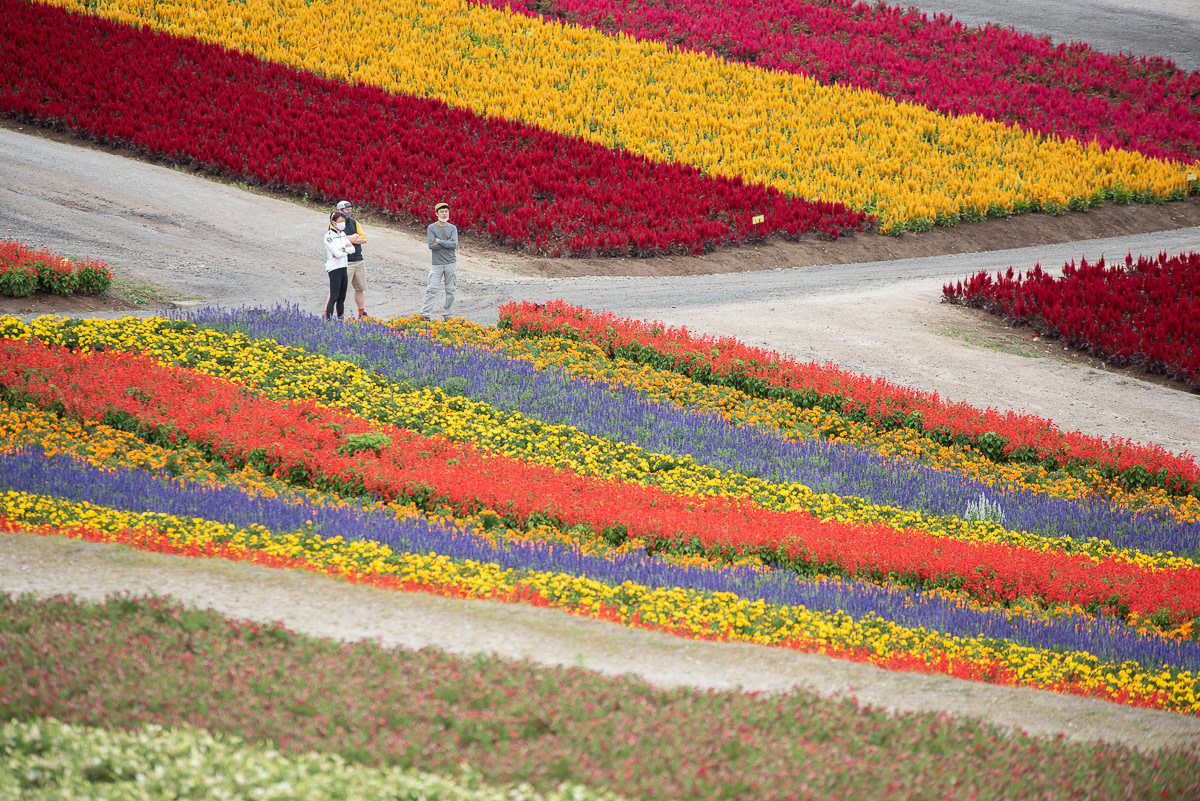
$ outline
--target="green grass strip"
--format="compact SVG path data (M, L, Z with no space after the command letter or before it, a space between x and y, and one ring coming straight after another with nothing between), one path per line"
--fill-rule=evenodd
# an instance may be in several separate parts
M160 598L114 597L102 603L0 596L0 720L54 717L71 723L135 730L152 723L172 728L185 722L216 734L241 736L291 754L336 753L349 763L413 770L454 778L467 763L491 786L526 782L546 793L569 781L642 799L759 798L1045 799L1190 798L1200 796L1200 754L1161 749L1150 756L1123 746L1029 737L975 721L960 721L936 714L895 715L799 691L769 696L679 688L660 690L633 676L606 677L579 668L545 667L487 656L459 657L429 648L417 652L365 642L346 644L299 635L284 628L231 620Z

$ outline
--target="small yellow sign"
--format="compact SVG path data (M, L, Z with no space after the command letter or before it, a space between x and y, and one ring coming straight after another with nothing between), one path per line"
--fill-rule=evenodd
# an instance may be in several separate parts
M765 215L757 215L752 218L752 224L759 224L765 222Z
M1188 182L1197 180L1197 173L1187 173L1186 178Z

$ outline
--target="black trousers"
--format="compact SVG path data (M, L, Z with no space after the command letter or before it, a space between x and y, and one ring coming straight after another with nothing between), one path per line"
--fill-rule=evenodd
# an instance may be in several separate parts
M337 318L342 318L344 314L344 307L348 286L348 268L342 267L328 272L330 285L329 298L325 313L327 319L331 317L336 307Z

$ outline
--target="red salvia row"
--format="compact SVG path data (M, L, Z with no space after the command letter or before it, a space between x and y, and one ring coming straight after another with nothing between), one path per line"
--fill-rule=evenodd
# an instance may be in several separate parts
M507 120L481 117L430 99L389 93L376 87L339 83L214 46L17 0L0 0L0 114L121 145L170 161L270 187L330 200L346 197L404 219L427 219L434 202L450 202L462 231L543 255L656 255L671 252L701 252L725 243L814 234L831 238L868 225L871 218L839 204L808 201L762 185L746 185L740 179L710 178L688 165L662 163Z
M684 327L669 327L659 322L637 321L556 301L545 304L514 302L500 307L500 325L526 336L566 336L591 342L611 356L624 357L679 372L701 381L732 386L762 396L807 397L810 405L824 405L884 429L903 425L972 445L994 458L1033 461L1052 460L1061 466L1090 465L1133 483L1157 483L1176 493L1200 492L1200 468L1191 456L1174 454L1161 447L1115 437L1107 439L1078 432L1061 432L1052 421L1011 411L980 410L968 404L943 400L937 393L927 393L846 371L828 363L803 362L784 354L744 344L736 338L694 334Z
M618 525L630 534L667 548L698 543L710 554L761 554L798 568L832 565L852 575L888 575L934 584L951 584L987 601L1039 597L1045 600L1148 615L1166 611L1173 623L1200 616L1200 569L1152 570L1114 559L1098 562L1078 554L1042 551L999 544L973 544L885 526L823 522L806 513L770 511L745 500L674 495L658 489L593 478L478 451L472 447L365 420L304 401L282 402L255 395L248 387L127 353L74 354L57 346L10 340L0 342L0 384L11 399L26 398L80 420L105 421L148 432L164 442L193 441L236 466L256 460L279 475L343 491L360 491L384 497L405 496L471 513L488 507L521 522L538 513L600 532ZM377 450L350 451L346 445L365 435L376 435Z
M491 6L666 43L766 68L808 75L820 82L861 88L950 115L974 115L1055 136L1142 152L1151 157L1194 162L1200 157L1200 72L1187 72L1160 58L1116 56L1098 52L1079 42L1051 44L1047 38L994 26L972 28L941 14L929 15L909 6L862 3L854 0L763 0L735 5L714 0L673 0L667 4L617 0L483 0Z
M1038 265L1024 274L1015 274L1011 267L992 278L985 270L943 289L944 299L1005 316L1011 323L1030 324L1041 333L1060 338L1072 346L1120 366L1133 364L1200 388L1200 253L1193 252L1170 257L1163 253L1154 258L1126 256L1124 265L1106 265L1102 256L1095 264L1082 259L1077 267L1073 261L1063 266L1061 278L1044 272Z

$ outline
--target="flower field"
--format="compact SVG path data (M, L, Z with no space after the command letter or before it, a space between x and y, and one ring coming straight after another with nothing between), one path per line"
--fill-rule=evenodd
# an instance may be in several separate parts
M901 102L911 102L950 116L975 115L1041 133L1133 150L1159 158L1196 162L1200 130L1195 99L1200 76L1177 69L1162 59L1128 59L1097 52L1081 42L1050 44L1047 39L996 26L970 28L946 15L923 13L913 7L855 2L806 3L771 0L736 9L710 0L693 0L650 6L619 0L556 0L548 6L527 0L516 3L492 1L489 5L543 15L582 26L668 43L770 69L809 75L823 84L838 84L872 91Z
M685 329L666 328L660 324L627 320L558 302L546 304L511 303L501 308L501 325L521 337L557 336L588 343L610 357L618 357L680 373L702 383L731 387L761 398L783 399L801 408L822 408L838 417L825 420L826 428L840 432L856 422L880 433L896 430L907 431L938 444L963 445L992 461L1062 469L1094 485L1112 481L1128 487L1162 486L1169 494L1200 496L1200 477L1194 459L1177 456L1157 447L1060 431L1049 421L1012 412L984 411L865 376L848 373L830 365L807 364L727 338L696 337ZM1183 281L1181 311L1187 311L1188 283L1195 280L1194 269ZM1168 339L1187 349L1190 337L1185 333ZM1187 272L1187 265L1179 265L1180 274Z
M201 310L112 320L0 317L0 533L114 545L146 552L311 573L376 590L535 607L678 638L818 654L883 670L1040 692L1178 723L1200 716L1200 464L1156 445L1066 431L1037 416L986 409L744 343L558 302L502 305L497 325L370 318L335 324L292 307ZM345 198L373 214L414 223L445 199L465 235L539 256L651 257L792 238L904 232L1035 211L1057 214L1110 202L1168 203L1200 194L1200 78L1159 59L1134 59L879 3L773 0L735 6L710 0L384 0L369 9L291 0L0 0L0 116L130 150L153 160L322 202ZM778 695L657 688L633 676L320 639L147 596L33 598L0 593L0 798L313 798L446 800L1200 798L1200 751L1042 739L943 714L893 714L796 690ZM1133 259L1065 266L1061 280L1042 271L972 276L944 293L1119 363L1134 363L1200 387L1195 254ZM0 294L104 292L113 278L103 261L76 262L11 241L0 243Z
M1058 213L1108 200L1162 202L1198 191L1196 79L1164 62L1115 58L990 29L977 32L882 6L811 5L764 4L735 35L718 34L730 13L704 0L648 12L601 3L556 6L554 15L455 0L389 0L372 18L349 21L340 40L330 34L332 8L286 0L186 3L135 0L93 3L5 1L0 113L228 176L323 199L350 197L393 216L423 220L434 201L449 200L464 232L543 255L643 256L693 252L775 236L837 236L872 225L891 233L1036 210ZM348 126L363 133L349 141L337 133ZM435 31L421 20L445 20Z
M769 233L794 237L810 232L835 238L844 230L863 227L867 216L837 204L790 197L773 188L706 176L686 165L661 163L502 119L487 119L433 100L337 81L247 57L223 48L37 6L35 15L23 0L5 0L0 111L34 123L60 125L84 137L120 144L174 162L263 185L328 198L352 197L389 213L424 218L435 201L453 200L457 225L502 245L519 245L535 253L587 255L649 255L671 251L698 252L725 242L759 239ZM47 50L62 60L52 72L43 68ZM350 141L338 133L348 126L367 133ZM757 233L751 217L761 213L770 217Z
M1037 333L1061 339L1070 345L1117 365L1137 364L1149 372L1165 375L1200 389L1200 254L1192 252L1171 257L1164 253L1155 258L1126 256L1125 265L1105 265L1103 257L1096 263L1065 264L1060 279L1041 271L1040 265L1014 278L1012 269L993 278L984 271L943 289L945 300L988 310L1014 323L1032 325Z
M1190 715L1199 713L1200 517L1193 495L1107 484L1098 471L1022 470L1021 477L964 444L941 445L899 429L882 432L823 408L754 394L604 351L576 336L456 322L432 327L411 319L333 326L291 308L267 312L198 311L186 319L2 321L0 520L5 529L117 543L144 550L314 571L387 589L532 604L684 636L813 651L884 667L1085 696ZM67 685L26 691L22 668L3 665L4 717L53 717L84 726L200 725L213 732L281 742L258 713L198 718L169 704L140 704L118 719L116 697L66 705ZM475 763L490 785L529 781L545 792L564 780L612 790L602 767L546 772L547 750L533 769L514 753ZM320 750L453 777L451 766L403 747L354 741ZM455 753L511 726L481 722L482 729L454 730ZM525 722L512 746L550 748L537 723ZM45 612L17 603L6 614L92 615L68 606ZM358 724L330 723L294 741L297 749L323 731L359 732ZM663 775L644 764L644 791L661 798ZM164 667L163 698L176 682ZM126 614L141 615L142 603L125 602ZM64 645L53 637L34 654Z
M548 310L512 307L503 326L419 323L414 317L334 326L294 309L193 312L184 319L0 319L0 527L198 558L219 558L320 573L385 589L531 604L681 636L811 651L879 666L1082 696L1187 715L1200 714L1200 508L1194 495L1109 480L1101 467L1015 469L962 443L940 444L905 428L885 429L822 407L682 374L668 363L688 333L608 351L580 333L515 324ZM86 726L192 726L286 745L257 712L198 717L171 702L138 704L118 718L116 696L74 703L67 684L33 688L19 662L0 668L0 710L5 718L50 717ZM601 764L568 770L583 758L567 750L561 770L546 772L552 753L471 762L491 784L530 781L541 793L568 779L596 790L615 789ZM454 778L450 763L375 739L401 723L389 721L324 751ZM516 723L464 730L434 721L460 748L489 743ZM11 603L5 614L91 615L84 609ZM509 742L523 753L551 729L527 720ZM333 731L360 731L345 721L326 723L293 741L295 748ZM659 798L664 778L646 763L643 791ZM97 643L96 659L115 660L122 648ZM638 331L637 321L608 319L609 331ZM51 637L29 657L41 659L64 642ZM123 614L142 615L146 601L126 601ZM176 681L164 667L163 699ZM573 309L576 323L597 316Z

